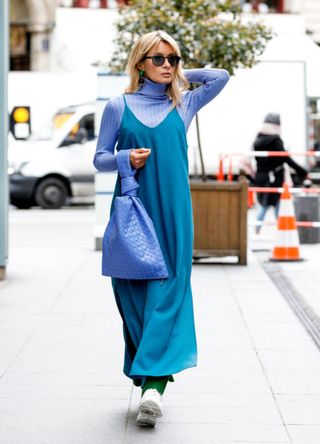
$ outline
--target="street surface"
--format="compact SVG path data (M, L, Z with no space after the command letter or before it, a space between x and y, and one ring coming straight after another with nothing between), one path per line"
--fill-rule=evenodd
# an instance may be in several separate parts
M192 280L199 353L199 366L175 375L175 382L169 384L164 397L164 415L153 430L138 429L135 424L136 409L140 393L122 373L123 343L120 318L115 305L109 279L100 276L101 253L94 251L94 208L78 206L61 210L10 210L10 254L6 281L0 284L0 442L4 444L141 444L145 443L244 444L320 444L320 358L319 349L263 267L264 258L250 249L267 250L272 244L272 226L263 227L260 237L253 235L253 228L249 227L249 242L248 267L229 264L198 264L193 267ZM281 264L281 268L296 288L319 310L318 245L301 246L304 262ZM254 219L254 210L249 211L249 219Z
M293 262L286 262L278 263L282 273L287 277L296 290L302 297L304 301L314 312L319 321L319 329L320 327L320 274L319 270L320 248L320 243L316 244L300 244L300 255L303 261ZM261 256L265 261L271 257L271 253L275 239L275 235L276 225L271 225L271 223L276 223L272 208L270 208L265 221L270 224L266 224L262 227L261 233L255 236L253 226L249 223L255 219L255 209L250 210L248 214L249 226L248 232L249 244L249 248L257 253L264 252Z

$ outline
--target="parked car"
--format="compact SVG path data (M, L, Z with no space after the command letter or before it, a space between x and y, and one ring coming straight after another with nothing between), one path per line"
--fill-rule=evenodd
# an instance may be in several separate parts
M10 203L19 208L29 208L34 205L49 209L57 209L77 199L94 200L94 179L95 169L92 162L96 144L94 133L94 105L73 106L62 109L55 115L52 124L48 125L25 141L9 141L8 157L9 161L8 171L10 180Z

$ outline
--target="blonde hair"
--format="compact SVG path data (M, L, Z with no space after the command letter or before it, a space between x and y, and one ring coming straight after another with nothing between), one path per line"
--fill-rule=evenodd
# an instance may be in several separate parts
M130 83L125 92L128 93L134 93L140 88L139 77L139 70L137 65L140 63L152 47L163 41L169 44L173 49L177 56L181 57L180 49L176 41L168 34L162 30L158 30L141 35L134 45L130 54L126 68L126 71L130 78ZM189 83L184 75L180 62L175 69L172 82L167 87L166 93L172 100L174 107L181 103L181 92L189 88Z

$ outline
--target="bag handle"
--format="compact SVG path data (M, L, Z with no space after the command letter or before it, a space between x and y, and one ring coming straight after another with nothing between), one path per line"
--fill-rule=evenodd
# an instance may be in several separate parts
M126 150L120 150L117 155L117 161L118 169L121 179L121 194L131 196L137 196L137 192L139 185L134 176L135 176L137 170L132 167L130 161L130 155L131 149Z

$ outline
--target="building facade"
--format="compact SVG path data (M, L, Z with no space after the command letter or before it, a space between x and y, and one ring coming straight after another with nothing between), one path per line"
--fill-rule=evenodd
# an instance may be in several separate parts
M307 32L316 43L320 44L320 0L240 0L244 11L246 12L261 13L279 13L300 14L305 18L306 22Z
M50 53L52 46L52 38L55 25L56 7L69 8L88 8L93 9L106 8L113 9L128 3L128 0L10 0L10 70L15 71L21 70L34 71L45 71L50 70L51 66L50 59ZM278 13L301 14L306 20L307 32L316 43L320 45L320 0L239 0L245 12L254 13Z
M115 8L128 2L124 0L26 0L10 0L10 71L45 71L50 70L50 55L52 39L52 35L55 25L55 12L57 7L84 8Z
M41 71L49 69L50 38L54 25L55 10L58 4L57 0L10 0L10 70L28 70Z
M320 45L320 0L300 0L300 10L297 12L302 14L306 19L307 29L313 39L316 43Z

